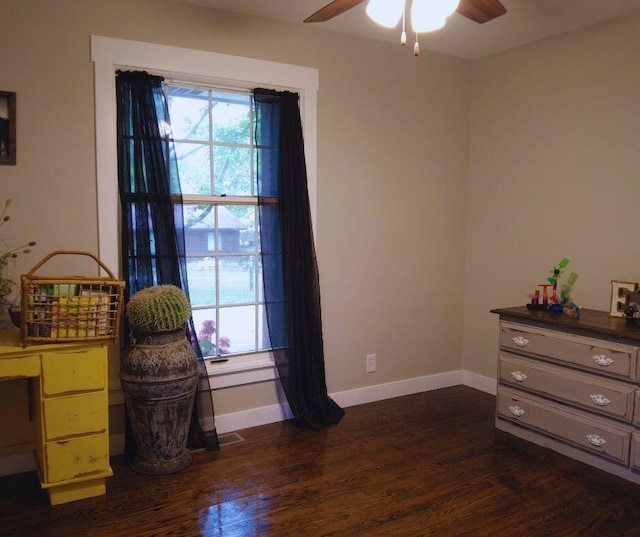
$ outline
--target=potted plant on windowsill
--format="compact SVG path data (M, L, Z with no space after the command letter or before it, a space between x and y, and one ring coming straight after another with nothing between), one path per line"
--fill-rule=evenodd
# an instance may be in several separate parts
M131 466L136 471L147 474L165 474L177 472L190 464L191 456L187 448L189 426L199 375L197 360L193 347L187 338L186 324L191 314L190 304L184 292L174 285L159 285L144 289L134 294L125 306L125 312L131 331L131 342L121 360L120 378L137 451Z

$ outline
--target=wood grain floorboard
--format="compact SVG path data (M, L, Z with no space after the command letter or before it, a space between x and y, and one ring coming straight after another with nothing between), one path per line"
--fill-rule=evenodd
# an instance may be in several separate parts
M102 537L215 536L228 537L287 536L473 537L478 536L505 537L623 537L640 536L640 486L597 470L494 429L495 397L461 386L347 408L346 415L340 425L317 432L302 430L283 422L240 431L246 441L225 446L219 453L195 452L191 467L171 476L145 476L134 473L120 456L111 459L115 475L107 480L107 495L51 507L33 472L0 478L0 536L59 537Z

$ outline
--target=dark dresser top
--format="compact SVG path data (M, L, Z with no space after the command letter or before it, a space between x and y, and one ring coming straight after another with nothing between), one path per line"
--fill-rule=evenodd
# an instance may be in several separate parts
M530 310L525 306L492 309L491 312L499 315L501 319L525 322L539 326L564 330L572 333L598 335L640 341L640 326L625 318L612 316L607 312L596 310L582 309L580 317L572 317L560 312L556 313L545 310Z

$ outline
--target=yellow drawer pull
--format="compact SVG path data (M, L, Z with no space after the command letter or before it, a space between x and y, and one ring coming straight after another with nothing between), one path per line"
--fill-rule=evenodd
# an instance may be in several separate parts
M522 336L517 336L513 338L512 338L514 342L517 346L524 347L529 344L529 340Z
M609 399L605 396L601 394L591 394L590 397L594 404L598 405L599 406L604 407L611 403L611 400Z
M589 442L593 445L597 447L601 447L605 445L607 443L605 439L596 434L587 434L586 437Z
M525 410L520 407L516 405L513 405L508 407L510 412L514 415L514 416L519 417L523 416L525 414Z
M615 360L605 355L601 354L599 355L594 355L593 358L596 364L603 367L607 367L613 364Z
M528 378L526 374L520 371L513 371L512 370L511 375L517 382L523 382Z

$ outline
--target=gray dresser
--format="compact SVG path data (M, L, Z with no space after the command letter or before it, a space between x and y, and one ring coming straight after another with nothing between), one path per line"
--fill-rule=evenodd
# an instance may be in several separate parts
M640 327L621 318L611 317L605 312L585 309L579 319L544 311L531 311L524 307L491 310L499 316L499 347L496 428L640 484Z

